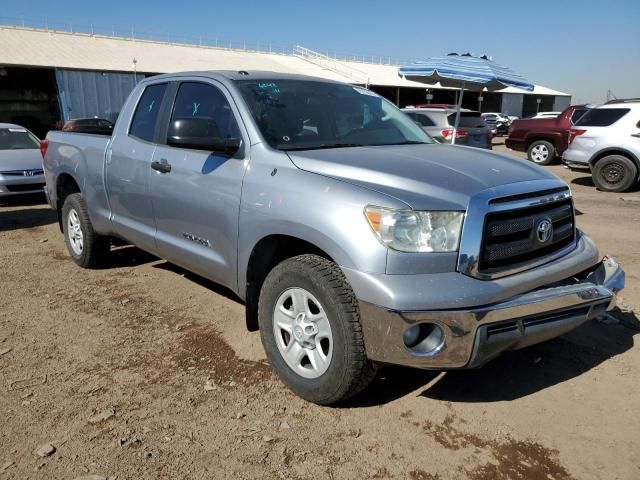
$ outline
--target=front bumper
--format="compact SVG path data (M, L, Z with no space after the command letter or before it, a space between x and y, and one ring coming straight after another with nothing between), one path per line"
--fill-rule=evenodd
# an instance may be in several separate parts
M559 336L614 307L616 294L624 288L625 273L613 258L605 258L595 266L571 277L493 304L473 308L432 311L395 311L361 300L360 305L367 355L374 361L410 366L419 368L448 369L478 367L505 351L521 348ZM403 340L404 332L415 324L436 324L444 333L444 341L433 352L417 353L406 347Z
M42 193L45 185L45 178L43 174L30 176L12 176L0 174L0 197L4 196L24 194Z

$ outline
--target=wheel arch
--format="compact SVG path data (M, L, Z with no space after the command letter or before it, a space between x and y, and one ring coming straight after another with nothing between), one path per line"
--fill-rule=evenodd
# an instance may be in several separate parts
M64 202L69 195L82 192L80 185L72 174L65 172L61 172L56 178L55 186L56 200L56 209L60 231L63 232L62 221L62 209Z
M525 147L527 151L534 142L541 141L546 141L550 143L557 149L557 146L553 135L539 134L535 134L527 137L525 143L526 147Z
M608 147L598 151L590 158L589 163L592 168L596 163L605 157L611 155L619 155L624 156L628 158L633 161L636 166L638 170L638 174L640 177L640 159L634 154L630 151L626 149L618 147Z
M244 276L240 275L240 283L244 282L244 295L246 307L246 326L249 331L258 331L258 304L259 294L263 283L271 269L284 260L303 254L314 254L336 263L334 259L323 249L314 243L299 237L285 234L270 234L260 239L254 246L248 258Z

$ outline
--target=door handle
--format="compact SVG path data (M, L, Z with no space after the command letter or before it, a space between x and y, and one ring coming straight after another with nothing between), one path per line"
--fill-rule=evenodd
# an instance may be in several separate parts
M171 165L166 159L162 159L159 161L152 161L151 164L151 168L161 173L167 173L171 172Z
M632 137L640 138L640 133L635 133L637 134L631 134Z

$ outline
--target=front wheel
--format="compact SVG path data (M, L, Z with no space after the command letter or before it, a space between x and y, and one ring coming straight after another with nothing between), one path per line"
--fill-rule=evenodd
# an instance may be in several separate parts
M297 394L310 402L325 405L335 404L354 395L366 387L375 376L375 367L366 355L357 301L341 270L333 262L315 255L302 255L285 260L276 266L268 275L261 289L259 301L259 319L262 342L271 365L284 383Z
M548 165L552 163L555 157L555 147L549 141L539 140L532 143L529 147L527 152L529 160L539 165Z
M633 161L626 157L614 154L615 155L609 155L599 160L592 169L592 176L594 183L599 190L614 192L622 192L628 190L636 181L638 177L638 171L636 166Z

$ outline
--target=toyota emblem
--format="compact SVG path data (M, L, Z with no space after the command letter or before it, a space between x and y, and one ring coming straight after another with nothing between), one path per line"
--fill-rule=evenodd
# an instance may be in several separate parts
M536 228L536 233L538 241L543 244L548 242L552 238L553 232L553 225L550 219L546 218L541 220L540 220Z

